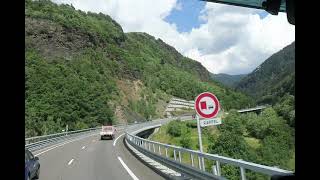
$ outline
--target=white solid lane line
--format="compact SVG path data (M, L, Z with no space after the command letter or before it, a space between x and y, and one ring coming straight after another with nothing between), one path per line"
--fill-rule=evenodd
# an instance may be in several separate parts
M116 143L119 138L125 134L124 132L123 134L122 134L118 137L116 138L113 144L114 147Z
M85 146L84 146L80 149L85 149Z
M134 180L139 180L128 167L122 160L121 157L118 156L117 158L118 158L120 162L129 174Z
M51 148L46 149L46 150L41 152L37 154L34 155L37 156L49 151L56 148L72 142L80 140L91 136L95 135L97 134L93 134L88 136L75 139L72 139L74 140L64 142L57 145L51 146Z
M69 166L74 160L75 159L71 159L68 163Z

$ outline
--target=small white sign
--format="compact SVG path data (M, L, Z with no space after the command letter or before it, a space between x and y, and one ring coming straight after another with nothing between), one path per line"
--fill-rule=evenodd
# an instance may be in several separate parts
M214 125L218 125L223 124L221 122L221 118L216 118L212 119L206 119L200 120L200 126L203 127Z

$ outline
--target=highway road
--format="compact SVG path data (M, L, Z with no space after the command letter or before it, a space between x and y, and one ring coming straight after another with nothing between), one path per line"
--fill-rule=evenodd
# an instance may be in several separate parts
M136 157L131 154L124 144L124 131L118 131L115 140L100 140L100 137L97 133L92 135L74 140L71 142L53 146L34 152L34 155L38 156L40 160L41 170L39 180L120 180L129 180L133 179L136 180L162 180L164 178L156 173L137 159Z

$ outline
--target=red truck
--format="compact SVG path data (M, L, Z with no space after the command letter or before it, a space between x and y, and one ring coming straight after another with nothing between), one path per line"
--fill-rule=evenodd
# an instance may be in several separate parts
M117 131L115 127L111 126L102 126L101 133L100 131L101 140L105 139L106 138L110 139L111 138L113 140L115 136L115 132Z

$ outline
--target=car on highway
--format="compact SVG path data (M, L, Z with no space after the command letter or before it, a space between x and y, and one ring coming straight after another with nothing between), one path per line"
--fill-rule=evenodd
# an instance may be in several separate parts
M40 174L40 167L39 158L35 156L27 149L25 149L25 180L38 179Z
M110 139L114 139L116 131L117 131L115 127L113 126L102 126L101 133L100 131L101 140L105 139L106 138Z

